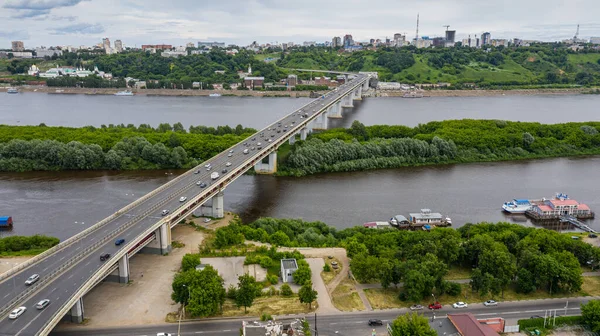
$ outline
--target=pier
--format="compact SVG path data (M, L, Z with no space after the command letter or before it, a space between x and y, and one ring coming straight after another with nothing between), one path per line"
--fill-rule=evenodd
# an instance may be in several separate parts
M597 233L597 232L584 223L580 221L576 218L572 216L568 215L567 215L560 217L560 221L563 222L567 222L580 229L587 232L593 233Z

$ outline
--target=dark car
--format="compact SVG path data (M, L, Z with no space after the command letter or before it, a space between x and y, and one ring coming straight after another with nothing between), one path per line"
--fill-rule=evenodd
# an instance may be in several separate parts
M106 253L104 255L103 253L100 257L100 260L103 261L104 261L110 258L110 254Z
M442 305L438 302L436 302L431 304L427 307L432 310L442 309Z
M597 238L598 237L597 234L591 233L587 236L590 238Z
M382 320L376 319L371 319L368 321L368 325L371 326L382 326L383 324Z
M228 170L227 169L223 169L222 172L224 174L228 172Z
M208 185L206 183L202 182L200 185L201 188L204 188Z
M118 238L115 242L115 245L119 246L120 245L124 243L125 241L125 239L121 238L119 240Z
M277 130L277 133L281 133L281 130Z

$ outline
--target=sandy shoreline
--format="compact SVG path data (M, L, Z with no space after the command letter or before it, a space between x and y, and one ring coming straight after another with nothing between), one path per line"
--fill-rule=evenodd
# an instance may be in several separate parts
M420 91L424 97L472 97L493 96L516 95L574 95L583 94L590 91L589 89L581 88L572 88L568 89L526 89L504 90L428 90ZM310 97L310 91L260 91L238 90L186 90L176 89L172 90L168 89L142 89L133 91L135 95L158 96L208 96L212 93L218 93L224 96L271 97ZM113 95L122 89L100 88L95 89L89 88L61 88L41 86L31 86L27 87L19 87L20 92L31 92L53 94L75 94L98 95ZM367 96L372 97L402 97L405 91L399 90L376 90L368 93ZM6 87L0 87L0 90L6 90Z

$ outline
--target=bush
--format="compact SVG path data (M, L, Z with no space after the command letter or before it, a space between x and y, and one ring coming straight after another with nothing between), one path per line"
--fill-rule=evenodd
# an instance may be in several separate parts
M233 285L230 285L227 290L226 297L230 299L234 300L236 299L237 291L237 287Z
M535 318L533 319L528 319L518 320L518 324L521 330L532 328L544 328L544 318ZM583 321L582 316L557 316L555 322L555 326L568 325L577 325L582 324Z
M276 275L272 274L268 274L267 277L267 281L272 285L276 285L279 281L279 277Z
M271 315L267 313L263 313L261 316L261 321L269 321L273 320L273 319Z
M462 292L462 288L460 284L458 283L447 281L446 281L444 285L445 293L451 296L458 296Z
M198 254L185 254L182 259L181 266L182 272L189 271L187 270L195 269L195 267L201 264L200 258Z
M323 271L326 272L331 272L331 269L330 265L326 263L323 268Z
M280 294L285 297L288 297L293 295L293 292L290 286L286 283L284 283L280 288Z
M35 235L33 236L11 236L4 238L0 238L0 254L14 252L38 249L46 250L56 245L61 241L58 238L41 235Z

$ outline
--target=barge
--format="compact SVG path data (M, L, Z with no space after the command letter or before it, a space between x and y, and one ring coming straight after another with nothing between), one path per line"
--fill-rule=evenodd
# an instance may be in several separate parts
M451 218L442 216L442 214L433 212L429 209L421 209L420 213L409 213L409 217L407 218L401 215L397 215L390 219L389 224L399 229L420 229L429 230L435 227L440 227L451 226L452 224Z
M571 217L579 219L591 219L595 217L595 214L591 210L588 205L579 202L569 198L567 194L558 193L554 199L545 199L541 202L533 205L525 213L526 216L534 220L559 220L564 217Z

